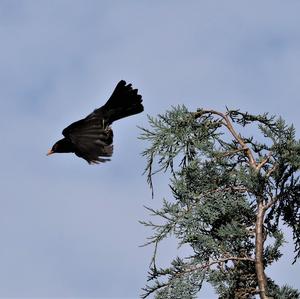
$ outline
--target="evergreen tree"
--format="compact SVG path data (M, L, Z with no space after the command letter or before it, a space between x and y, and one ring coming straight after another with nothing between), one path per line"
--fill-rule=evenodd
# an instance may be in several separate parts
M149 141L151 145L142 153L147 159L146 174L153 193L152 175L163 170L170 175L170 187L174 198L164 201L160 210L148 208L154 216L158 216L161 220L156 223L152 221L142 223L155 231L146 244L154 244L154 253L149 271L148 284L143 290L142 299L154 294L156 299L195 299L204 281L209 282L215 289L220 298L255 298L258 294L261 299L272 298L300 298L300 292L288 286L279 287L272 279L265 274L265 269L282 256L281 250L284 243L283 224L292 230L295 249L294 264L300 255L300 183L299 178L300 156L300 142L295 139L295 130L293 126L287 126L283 120L267 114L253 115L235 110L228 110L224 113L213 110L200 109L196 112L189 112L184 106L175 108L156 118L149 117L150 129L142 128L141 139ZM189 244L193 251L192 257L175 257L169 268L159 268L156 263L157 245L171 235L175 236L180 245Z

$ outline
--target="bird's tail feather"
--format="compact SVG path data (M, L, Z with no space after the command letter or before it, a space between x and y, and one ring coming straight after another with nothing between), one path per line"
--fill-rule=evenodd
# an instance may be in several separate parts
M107 102L103 107L107 118L109 123L111 123L119 119L136 114L141 113L144 109L142 103L142 96L138 94L138 89L133 89L131 84L126 85L126 82L122 79L117 85L111 96Z

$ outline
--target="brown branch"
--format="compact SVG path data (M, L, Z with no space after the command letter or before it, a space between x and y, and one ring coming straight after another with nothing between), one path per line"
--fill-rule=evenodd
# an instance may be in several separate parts
M274 164L269 170L266 174L266 178L269 178L271 174L275 171L278 166L278 164Z
M229 191L235 191L243 193L248 192L250 193L250 190L247 188L243 186L230 186L232 187L220 188L212 189L205 192L199 195L194 197L194 199L198 201L206 197L207 196L217 193L219 193Z
M245 153L247 157L252 168L256 169L256 162L253 155L251 150L247 145L242 138L235 130L227 114L222 113L215 110L202 110L195 113L194 114L195 118L201 117L202 115L207 114L214 114L219 116L226 122L224 123L223 123L236 140L240 145L242 149Z
M184 273L187 273L192 272L198 270L203 270L211 267L212 265L217 264L221 264L228 261L248 261L255 262L255 259L247 257L242 257L230 256L228 257L222 258L215 260L213 260L203 265L203 264L193 266L184 270Z
M233 155L236 153L244 151L243 149L235 149L237 150L231 150L233 151L224 152L222 155L221 153L218 157L217 155L217 158L223 157L221 158Z
M275 197L271 199L268 203L264 205L264 209L267 210L268 209L273 205L279 200L278 196L275 196Z
M266 210L275 203L277 199L271 200L268 204L264 205L263 199L257 197L257 214L255 226L255 265L260 297L262 299L266 299L270 298L267 294L267 281L264 269L263 257L265 237L263 224ZM271 150L268 154L267 157L257 164L255 159L251 150L240 135L235 130L232 123L229 118L228 115L214 110L202 110L195 114L196 118L204 114L212 114L220 116L223 119L225 127L226 127L241 147L245 154L248 159L250 167L257 172L267 163L272 155ZM277 167L274 165L266 174L267 179ZM213 264L219 261L212 261ZM210 263L207 266L209 268Z
M252 152L248 146L246 144L239 134L237 134L237 133L233 127L233 126L228 117L229 116L224 116L226 117L226 121L228 130L229 130L236 140L241 146L249 160L251 167L256 168L256 162L253 156Z
M194 113L195 118L198 118L205 114L212 114L219 115L221 118L225 119L225 114L217 111L215 110L202 110Z
M270 151L265 159L259 163L256 167L256 170L259 171L269 160L273 153Z
M271 298L267 296L267 281L266 276L264 272L263 253L264 251L264 230L263 226L265 211L264 205L262 200L258 200L258 208L256 221L255 232L256 233L255 246L256 250L255 255L255 265L258 282L260 298L263 299L268 299Z
M255 260L251 258L247 257L242 257L228 256L230 257L223 258L217 259L219 260L214 260L203 265L204 264L194 266L189 268L184 269L182 272L179 272L174 274L175 278L176 278L188 273L199 270L203 270L206 269L215 264L221 264L227 261L233 260L238 261L248 261L255 262ZM142 298L146 298L147 297L152 293L158 290L159 289L167 287L172 283L173 278L171 278L170 281L160 284L157 288L149 291L146 290L147 294L143 295Z
M243 186L229 186L231 187L221 188L213 189L208 191L201 195L201 197L202 197L212 194L221 192L232 191L248 192L251 191L247 188Z

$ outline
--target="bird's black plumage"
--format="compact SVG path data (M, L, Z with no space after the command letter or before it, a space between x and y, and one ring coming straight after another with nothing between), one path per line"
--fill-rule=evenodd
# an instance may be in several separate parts
M138 94L138 89L133 89L131 84L127 84L123 79L117 85L111 96L108 100L105 105L95 110L85 118L71 124L62 131L64 138L56 142L48 153L48 154L57 153L67 153L71 152L84 159L89 163L97 163L109 161L113 151L113 132L110 126L116 120L142 112L144 109L142 103L142 96Z

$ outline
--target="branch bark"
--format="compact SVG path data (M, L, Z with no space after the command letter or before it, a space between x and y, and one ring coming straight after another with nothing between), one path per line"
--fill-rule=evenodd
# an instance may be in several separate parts
M208 268L215 264L218 264L223 263L229 261L249 261L253 262L255 261L254 259L249 257L245 257L229 256L230 257L220 258L216 260L213 260L205 264L196 265L185 270L185 274L186 273L198 270L203 270Z
M234 128L232 123L229 118L227 114L223 113L213 110L202 110L198 112L197 111L194 115L196 119L197 118L205 114L212 114L220 116L225 122L224 124L229 131L235 139L239 144L247 157L252 168L256 169L257 165L251 150L244 141L242 137L238 134Z
M264 270L263 256L264 248L264 240L265 240L264 236L263 221L264 223L265 210L262 199L258 199L258 208L256 221L255 232L256 237L255 242L255 246L256 250L255 255L255 265L258 283L259 289L260 298L263 299L271 299L271 298L267 296L267 281L266 276Z
M265 214L266 210L273 204L277 201L273 201L265 206L262 198L257 198L257 214L255 228L255 266L259 289L260 299L272 299L267 294L267 281L266 276L264 270L264 243L265 239L264 232L264 226L263 228ZM213 110L202 110L194 114L196 118L200 117L204 114L211 114L216 115L222 118L224 122L223 124L229 131L235 139L241 148L236 151L243 150L249 162L249 165L254 171L259 172L264 165L268 162L272 155L271 151L262 161L258 162L256 161L252 152L241 136L234 128L233 125L228 116L228 114L223 113ZM275 169L275 167L272 167L267 174L268 178Z

